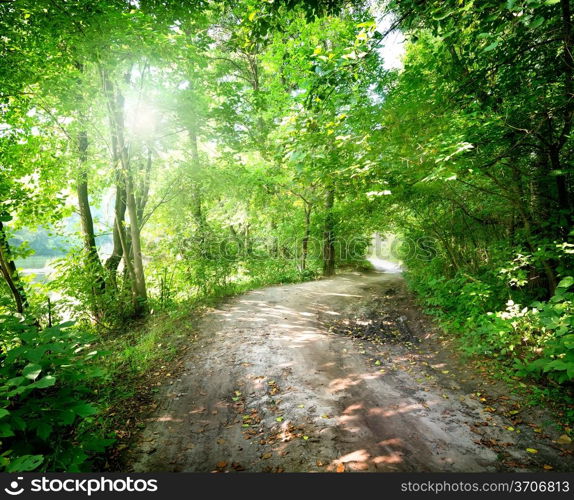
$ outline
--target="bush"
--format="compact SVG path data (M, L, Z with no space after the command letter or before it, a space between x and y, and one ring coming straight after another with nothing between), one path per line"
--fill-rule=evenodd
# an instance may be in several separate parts
M96 321L103 326L112 327L120 325L133 316L133 303L131 299L131 290L127 282L126 284L119 273L114 281L111 273L101 266L89 260L83 249L70 250L66 257L53 261L55 272L47 286L60 296L57 305L56 313L63 312L65 316Z
M75 472L85 470L92 454L103 451L113 440L97 437L88 427L94 420L98 410L90 402L93 383L106 374L93 361L102 354L92 348L93 337L67 323L42 330L19 321L14 316L0 316L0 340L2 344L0 375L2 382L0 389L0 437L4 451L0 457L0 471L13 472L39 470Z
M533 315L536 319L539 329L544 340L542 352L540 358L523 364L522 368L528 373L540 376L544 374L559 383L574 381L574 293L570 291L574 283L574 278L569 276L561 280L557 287L555 294L549 301L544 303L538 302L534 303Z

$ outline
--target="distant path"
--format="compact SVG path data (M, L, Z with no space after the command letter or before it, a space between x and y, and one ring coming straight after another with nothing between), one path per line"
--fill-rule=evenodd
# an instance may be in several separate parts
M539 469L549 461L565 464L548 440L534 444L532 434L507 431L505 416L496 414L463 385L467 374L458 374L444 359L435 358L440 347L428 339L419 344L394 343L379 345L330 332L328 327L346 318L393 311L414 335L425 338L425 327L404 291L403 279L397 274L372 273L346 273L331 279L255 290L230 300L201 319L199 340L186 361L185 373L160 395L160 407L142 434L138 447L131 453L134 471L361 471L481 471ZM496 457L501 448L506 455L506 466ZM536 457L525 451L527 446L540 450Z

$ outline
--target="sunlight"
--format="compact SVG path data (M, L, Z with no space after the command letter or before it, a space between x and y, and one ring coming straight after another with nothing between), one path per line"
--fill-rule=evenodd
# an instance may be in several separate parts
M126 126L131 135L141 138L149 138L153 135L157 128L158 122L158 115L157 110L147 103L140 100L139 99L127 98L125 104Z

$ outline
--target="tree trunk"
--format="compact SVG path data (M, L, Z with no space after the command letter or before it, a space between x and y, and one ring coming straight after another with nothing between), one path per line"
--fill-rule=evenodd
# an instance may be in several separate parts
M121 243L123 256L127 271L130 277L134 309L135 315L141 315L147 312L147 294L141 246L140 231L140 222L138 218L138 210L134 192L133 176L125 137L124 98L121 92L112 84L104 68L100 66L100 71L109 114L114 150L114 161L119 160L118 174L125 189L125 201L130 223L131 256L128 247L127 236L124 225L117 217L114 225ZM126 80L129 80L129 74L126 74Z
M132 290L134 298L134 311L137 316L144 314L147 310L147 295L142 254L141 250L140 227L137 211L137 205L134 192L133 179L127 145L125 141L124 129L123 105L124 101L123 97L118 91L116 100L118 107L115 114L116 120L116 132L121 170L125 186L126 200L126 205L129 218L129 222L131 246L131 256L128 250L127 241L124 234L123 248L124 260L126 263L132 260L131 265L127 267L132 271L131 279L132 283Z
M126 175L126 184L127 208L130 220L130 225L131 245L133 257L135 303L134 303L136 315L140 315L146 312L147 308L147 294L142 254L141 249L141 243L139 225L137 214L137 207L133 190L133 182L131 172L128 171Z
M114 210L113 237L113 249L111 254L105 262L105 266L110 274L110 280L117 289L117 270L124 255L123 232L125 225L126 199L125 181L121 173L118 168L118 164L120 160L117 132L118 125L116 108L118 104L111 84L104 69L100 68L101 76L108 109L108 116L111 134L112 154L112 165L115 171L116 188Z
M245 242L239 235L233 225L229 225L228 227L229 227L231 234L237 245L238 253L241 257L245 257Z
M27 297L11 254L9 243L4 228L3 224L0 220L0 270L13 296L16 306L17 313L23 314L28 305Z
M103 276L102 264L98 254L95 238L93 219L89 202L88 177L86 169L88 140L86 131L81 131L78 136L79 169L77 181L77 195L85 250L88 263L93 274L95 286L93 287L94 295L100 295L105 289L105 282ZM98 311L93 312L98 314Z
M325 209L326 211L325 223L323 235L323 276L333 276L335 273L335 261L336 257L335 253L334 236L334 225L335 225L333 213L332 211L334 206L334 188L329 188L326 195Z
M555 175L555 179L557 195L558 207L560 214L561 237L566 238L568 234L571 224L571 208L570 199L568 191L566 175L562 171L562 167L560 157L560 151L556 148L552 147L549 153L552 168L557 175Z
M312 206L304 201L305 223L304 236L302 240L302 246L301 267L301 271L305 271L308 253L308 247L310 236L310 219Z
M199 248L202 255L205 253L205 235L206 225L202 207L202 193L200 177L201 169L201 165L198 146L198 140L196 131L194 127L189 127L189 133L191 152L191 158L192 202L192 214L197 230Z
M276 234L277 228L277 224L274 218L270 222L270 232L271 238L270 253L273 258L279 258L279 241Z
M148 201L149 197L150 178L151 174L152 164L152 149L148 145L148 153L145 167L142 179L138 190L139 194L137 200L137 210L138 220L140 223L140 232L144 223L144 211Z
M125 184L118 173L117 175L118 179L116 185L115 203L114 212L113 241L113 249L111 254L104 264L106 268L110 273L114 286L116 282L116 276L117 270L124 254L120 229L124 227L125 221L126 203Z

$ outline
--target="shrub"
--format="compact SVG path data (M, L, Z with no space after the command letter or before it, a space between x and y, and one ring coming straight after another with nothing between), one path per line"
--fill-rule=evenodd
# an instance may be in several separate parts
M98 410L89 402L93 393L92 384L106 373L93 362L101 353L92 349L93 337L67 323L42 330L20 321L12 316L0 316L0 340L2 344L0 375L2 382L0 389L0 437L4 451L0 457L0 469L10 473L35 470L66 471L71 472L85 470L92 453L103 451L111 442L83 429L93 422Z

